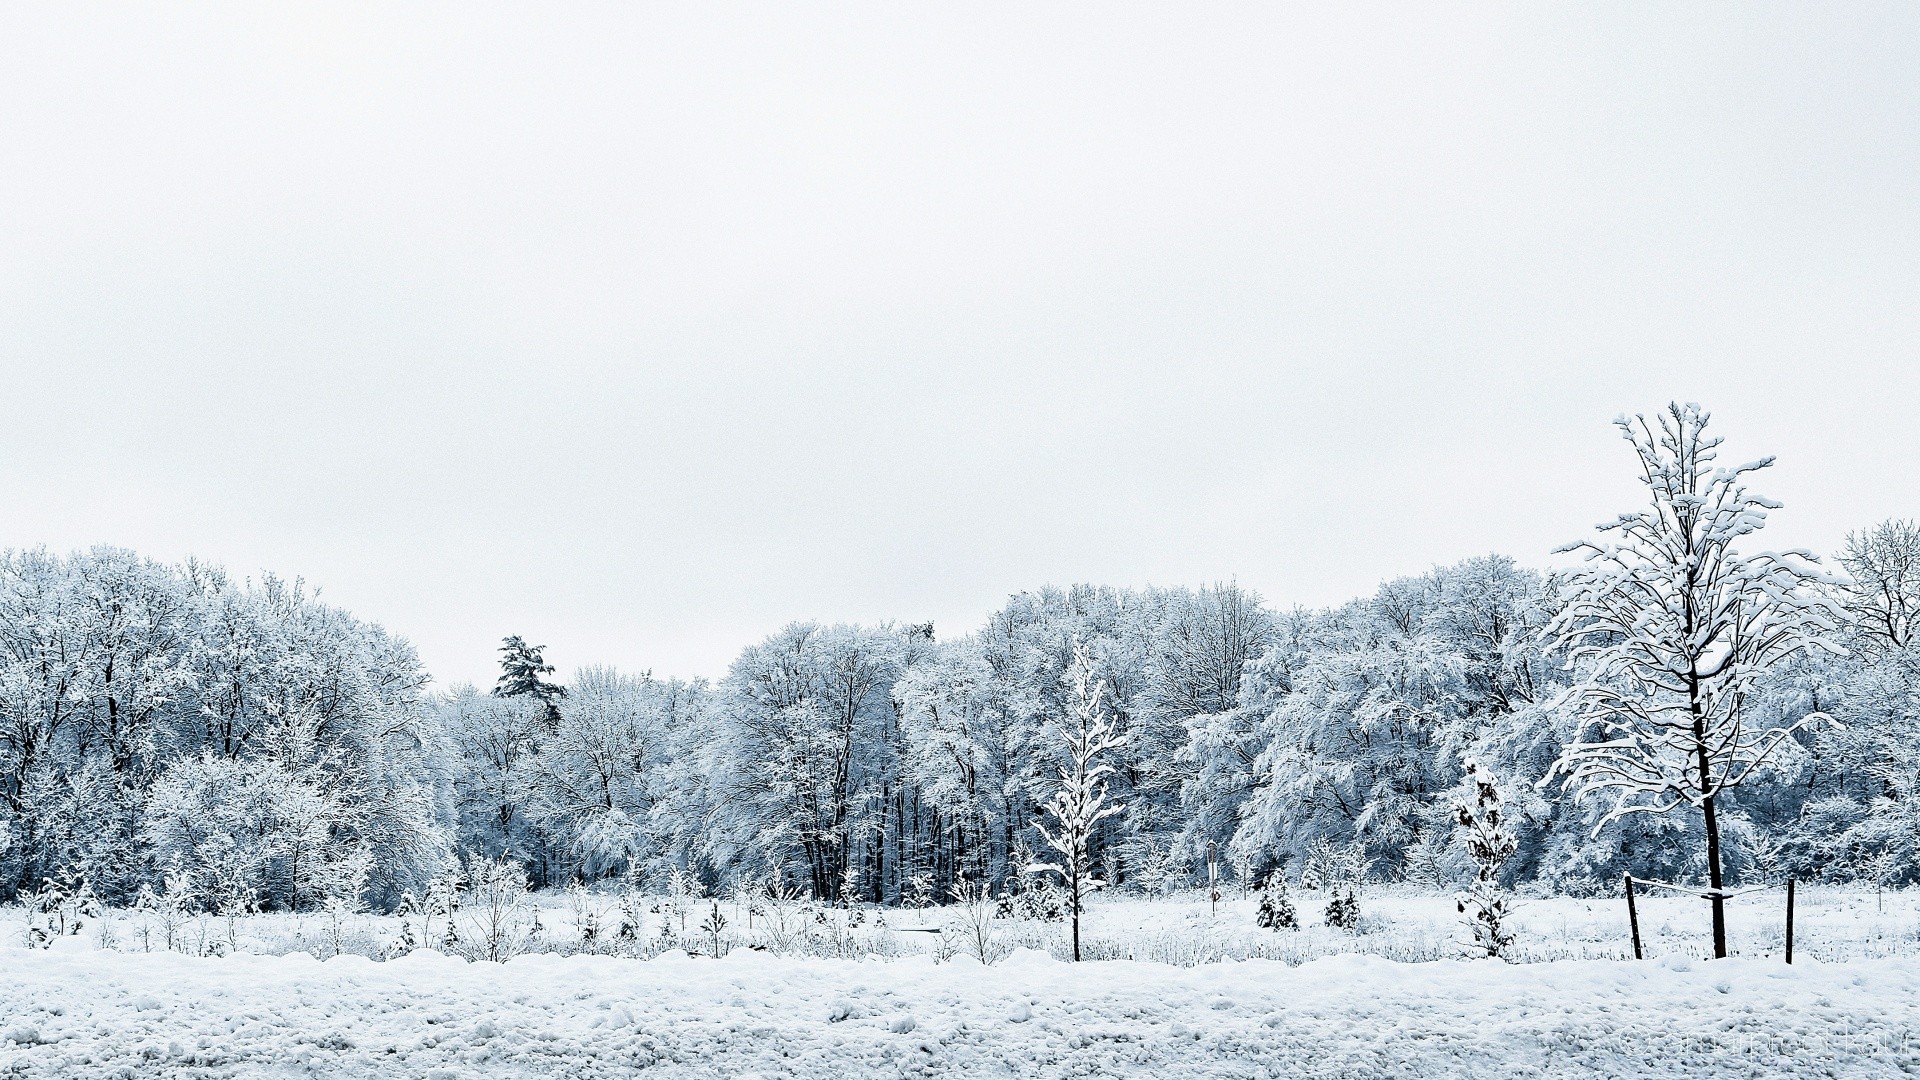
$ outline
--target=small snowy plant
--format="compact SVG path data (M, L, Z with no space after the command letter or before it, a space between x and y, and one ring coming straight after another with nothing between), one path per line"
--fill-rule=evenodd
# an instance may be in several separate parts
M577 879L567 890L567 900L573 923L583 949L590 952L599 952L603 943L608 904L604 896L590 889Z
M1326 925L1333 928L1348 930L1354 930L1358 928L1360 917L1359 907L1355 890L1348 887L1344 892L1337 890L1329 890L1332 894L1324 913Z
M1299 929L1298 915L1291 897L1283 873L1275 871L1269 876L1266 886L1262 891L1256 922L1258 927L1277 931L1282 929L1293 930Z
M998 957L995 931L996 905L986 881L969 881L963 871L950 889L957 917L943 932L942 941L951 936L961 939L969 953L984 965L993 963Z
M328 921L327 925L328 941L332 956L339 956L343 953L347 926L357 911L358 906L350 899L340 896L328 896L324 903L324 911Z
M670 871L668 884L670 899L667 912L678 917L680 934L685 935L687 914L692 904L704 895L704 886L697 875L689 868L676 867Z
M462 879L456 871L449 871L430 882L418 907L422 920L420 935L422 944L431 944L434 940L433 928L436 919L443 920L441 938L443 942L451 935L457 940L454 930L454 913L457 909Z
M1254 858L1250 852L1240 851L1232 855L1232 865L1236 879L1239 885L1242 900L1247 898L1254 886Z
M922 872L913 874L908 881L906 903L909 908L924 909L935 905L934 879L931 873Z
M40 890L21 894L28 913L27 942L32 947L47 948L55 938L79 934L89 920L99 917L100 907L87 881L78 875L63 874L45 880Z
M728 922L721 910L718 901L712 901L710 911L698 928L709 937L710 956L717 958L722 956L721 935Z
M1313 842L1306 854L1299 881L1300 888L1307 892L1316 892L1324 888L1335 888L1340 880L1343 854L1331 838L1321 837Z
M508 959L524 950L539 930L537 912L530 898L526 871L519 863L504 859L477 864L470 875L471 885L458 910L468 948L475 959L499 962Z
M1453 804L1456 831L1477 868L1475 879L1456 896L1456 906L1465 923L1471 938L1463 944L1481 956L1501 957L1514 938L1508 926L1511 899L1499 881L1500 868L1516 850L1516 840L1503 824L1501 795L1490 771L1470 757L1464 761L1468 794Z
M1067 908L1071 918L1073 960L1081 960L1080 920L1085 892L1102 884L1092 874L1089 843L1097 823L1122 811L1122 804L1108 802L1106 777L1114 771L1112 766L1098 761L1102 755L1125 744L1127 738L1118 731L1103 701L1107 686L1093 677L1093 660L1084 645L1076 644L1073 662L1063 680L1068 686L1068 715L1058 728L1069 762L1058 767L1054 794L1044 808L1056 823L1054 829L1038 826L1042 836L1062 860L1044 867L1061 877L1067 887Z

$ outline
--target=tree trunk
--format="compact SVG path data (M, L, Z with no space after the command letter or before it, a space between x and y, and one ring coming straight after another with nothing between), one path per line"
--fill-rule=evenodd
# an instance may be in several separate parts
M1080 938L1080 900L1081 878L1079 862L1075 859L1069 867L1071 874L1070 906L1072 945L1072 954L1074 962L1081 961Z
M1725 899L1721 892L1723 885L1721 865L1720 838L1714 797L1708 794L1703 800L1709 876L1712 893L1711 901L1715 958L1725 958L1728 954L1725 915ZM1704 773L1704 748L1701 755Z

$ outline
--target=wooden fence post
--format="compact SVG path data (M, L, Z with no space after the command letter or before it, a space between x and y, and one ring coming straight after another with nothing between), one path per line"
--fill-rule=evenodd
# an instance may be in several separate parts
M1790 878L1787 884L1787 897L1785 931L1785 962L1790 965L1793 960L1795 891L1796 881Z
M1630 874L1624 875L1625 892L1629 914L1634 957L1637 961L1643 958L1641 938L1638 922L1633 879Z

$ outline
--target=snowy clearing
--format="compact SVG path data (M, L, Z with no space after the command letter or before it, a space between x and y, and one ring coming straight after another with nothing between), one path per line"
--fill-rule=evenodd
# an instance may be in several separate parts
M919 957L883 962L786 959L743 950L717 961L670 953L646 962L609 957L530 955L496 966L421 951L381 965L353 956L322 962L305 956L208 958L99 951L69 939L50 952L0 949L1 1073L8 1076L629 1076L644 1068L649 1076L1180 1075L1196 1076L1883 1075L1920 1070L1914 1032L1920 1009L1920 962L1905 959L1788 966L1769 960L1564 961L1533 965L1454 961L1410 965L1353 955L1296 966L1260 960L1184 968L1118 960L1069 965L1026 950L991 968Z
M1733 921L1739 957L1708 962L1704 904L1681 898L1647 898L1640 911L1651 960L1631 962L1621 899L1531 899L1518 910L1521 964L1455 960L1459 925L1446 898L1385 890L1367 896L1362 930L1252 931L1252 900L1097 898L1086 920L1091 954L1140 957L1065 964L1061 925L1012 919L995 927L1008 958L986 969L960 951L940 963L935 936L915 928L951 925L955 910L866 912L857 934L826 935L776 956L735 908L719 960L647 942L649 959L593 954L576 939L570 905L542 894L540 949L498 965L421 950L378 963L350 952L324 961L325 916L261 915L237 921L234 956L198 956L141 947L137 913L117 911L47 950L25 949L13 933L0 948L0 1076L630 1076L1033 1076L1116 1075L1271 1076L1852 1075L1920 1072L1920 908L1915 893L1811 888L1801 895L1797 964L1780 962L1777 899L1743 903ZM394 916L358 916L346 939L372 951L397 931ZM178 930L182 940L221 939L226 921L210 916ZM838 939L869 951L854 959L806 954ZM829 911L834 929L845 931L848 912ZM697 931L678 944L700 950Z

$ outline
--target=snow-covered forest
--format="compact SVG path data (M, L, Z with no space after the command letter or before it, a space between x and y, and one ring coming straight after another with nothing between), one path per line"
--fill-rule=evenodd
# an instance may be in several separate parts
M537 644L507 639L497 687L436 687L403 637L324 603L298 582L237 579L215 566L160 563L121 549L0 554L0 897L79 879L113 905L170 889L215 907L224 895L266 910L313 910L331 899L385 910L451 872L510 859L539 887L691 875L710 890L778 882L818 897L885 904L952 895L963 879L1004 891L1049 854L1046 813L1068 755L1075 650L1084 650L1120 737L1104 754L1112 812L1092 821L1085 861L1103 883L1151 894L1207 880L1209 850L1224 880L1330 874L1448 887L1473 879L1477 866L1456 835L1456 805L1473 797L1466 756L1498 784L1512 841L1498 884L1572 896L1616 891L1622 873L1703 883L1712 875L1698 797L1672 776L1597 791L1574 746L1600 718L1595 694L1628 695L1615 646L1646 630L1645 619L1609 631L1596 605L1621 538L1604 530L1557 573L1499 554L1436 567L1325 611L1292 607L1234 583L1131 589L1087 584L1018 591L981 626L792 624L744 647L718 682L585 665L561 681ZM1772 504L1751 496L1722 520L1750 596L1724 590L1732 609L1787 605L1796 637L1716 691L1736 722L1738 785L1715 788L1719 859L1730 882L1805 880L1899 884L1920 878L1920 528L1908 521L1862 522L1844 546L1782 578L1757 531ZM1774 616L1705 643L1703 671L1750 634L1786 643ZM1748 474L1701 465L1701 484ZM1629 583L1657 580L1645 566L1622 571Z

